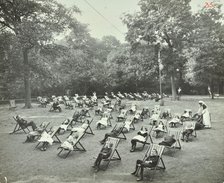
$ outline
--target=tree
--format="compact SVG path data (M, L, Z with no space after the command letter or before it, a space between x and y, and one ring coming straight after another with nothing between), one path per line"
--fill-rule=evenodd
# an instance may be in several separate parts
M195 29L195 35L194 39L195 41L194 46L197 51L195 62L194 71L194 80L195 84L203 86L207 93L207 87L210 86L211 88L212 98L214 98L214 92L220 92L223 87L224 75L224 64L223 60L224 56L224 31L223 18L221 10L221 4L216 3L214 8L208 9L204 8L195 15L197 24L197 29Z
M171 78L172 95L175 100L176 96L176 90L175 83L176 69L184 65L186 61L185 57L184 52L187 48L188 42L190 42L190 37L192 28L195 24L192 24L192 16L190 10L189 0L182 0L178 1L174 0L140 0L139 4L140 8L140 12L132 15L126 14L122 21L127 25L128 31L126 38L131 44L134 48L141 39L149 44L155 45L155 52L159 51L158 43L161 45L166 44L167 46L161 50L162 61L164 66L164 73Z
M75 6L68 10L60 4L54 1L50 0L37 0L33 1L25 0L6 0L0 2L0 25L2 25L1 29L3 28L13 33L16 37L16 41L20 44L23 60L23 73L24 77L25 97L25 107L30 109L31 105L31 90L30 75L29 54L32 49L38 46L44 45L48 44L52 42L56 33L62 32L68 28L76 26L78 23L73 15L79 11Z

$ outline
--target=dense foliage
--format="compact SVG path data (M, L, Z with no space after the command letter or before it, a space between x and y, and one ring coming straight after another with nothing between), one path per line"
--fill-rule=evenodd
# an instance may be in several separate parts
M131 92L138 91L159 92L159 69L161 69L162 77L162 86L165 93L172 93L174 98L178 87L182 88L183 93L190 94L207 94L207 87L211 85L212 93L223 93L224 79L224 30L221 4L216 3L214 8L204 8L195 14L191 13L190 0L139 0L140 11L134 14L124 14L123 21L128 29L126 36L127 43L122 44L114 36L105 36L100 40L90 36L88 26L79 22L74 16L81 11L77 7L67 8L52 0L5 0L0 2L0 92L0 97L4 99L25 97L26 101L26 107L30 107L30 97L41 95L64 95L69 91L69 95L80 94L90 94L94 91L101 95L106 91L114 91ZM161 57L161 64L157 63L159 52Z

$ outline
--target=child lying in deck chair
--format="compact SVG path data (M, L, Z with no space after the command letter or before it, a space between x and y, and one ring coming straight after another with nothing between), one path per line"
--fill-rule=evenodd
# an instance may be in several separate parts
M172 127L176 127L178 123L179 124L183 124L182 123L180 119L180 115L176 113L175 113L173 117L169 122L169 126Z
M58 110L60 113L62 110L59 103L60 102L56 99L54 99L54 101L50 109L50 111L54 111Z
M132 115L133 114L135 113L137 109L137 105L136 104L132 104L132 105L129 111Z
M156 149L153 149L152 151L144 161L142 160L137 160L136 162L135 171L130 174L136 175L138 171L138 170L140 166L140 178L137 179L137 181L139 181L143 180L143 176L144 168L148 167L149 168L155 167L157 164L159 160L159 158L160 158Z
M104 139L99 142L102 144L104 144L106 141L108 137L118 137L118 136L121 132L122 128L123 130L124 124L118 124L120 125L116 125L118 126L110 132L105 134Z
M45 131L43 130L47 130L46 129L49 124L50 123L42 123L40 126L35 129L35 131L31 132L30 131L28 135L27 136L27 140L26 138L25 143L28 142L34 142L36 138L41 136L41 134Z
M181 119L180 119L182 122L188 120L190 120L192 117L192 110L190 109L185 109L183 114L181 115Z
M155 132L156 132L156 139L158 137L160 133L166 133L167 132L165 128L165 125L163 121L160 121L158 125L152 130Z
M142 143L146 142L147 139L146 139L148 135L149 132L148 131L146 127L145 130L142 126L141 130L137 133L137 136L134 136L131 141L131 145L132 145L130 152L134 152L136 147L137 142L144 142Z
M69 135L69 137L59 146L62 148L68 150L73 151L73 147L76 143L78 139L79 138L81 133L77 132L78 133L75 133L71 135Z
M96 172L100 170L98 169L101 167L99 167L102 160L105 159L109 158L112 152L113 144L113 143L107 141L104 147L102 148L100 153L99 153L97 158L95 162L94 163L93 167L94 167Z
M166 135L168 136L165 136L163 141L160 143L158 144L161 145L168 146L172 146L172 143L173 145L176 141L174 135L170 135L172 136Z
M97 129L99 129L103 126L104 127L111 126L110 117L111 114L109 113L104 113L102 117L96 124Z
M182 134L182 138L181 139L183 142L185 139L187 143L189 139L189 137L193 132L195 128L194 124L196 123L192 122L184 122L184 126L183 129L184 127Z

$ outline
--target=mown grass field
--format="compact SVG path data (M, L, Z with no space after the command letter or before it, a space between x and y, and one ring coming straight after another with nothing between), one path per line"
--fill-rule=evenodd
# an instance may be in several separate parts
M0 105L0 173L8 178L8 182L27 183L37 183L44 182L48 183L63 182L78 182L82 183L103 182L110 183L129 182L136 182L136 177L130 174L134 169L135 163L137 159L142 159L147 147L141 152L130 152L131 143L131 139L143 125L149 125L149 119L145 119L135 124L136 130L126 134L128 140L121 140L118 149L122 159L121 161L111 162L107 170L95 173L91 167L97 155L102 147L99 142L103 137L105 133L111 131L111 127L97 131L95 123L100 118L94 114L92 109L91 116L95 119L91 125L95 135L86 135L81 141L87 152L72 152L66 159L60 158L57 155L59 144L54 144L45 151L35 149L36 143L27 143L23 144L26 138L25 133L9 134L15 126L15 122L12 117L17 114L23 115L26 120L32 120L38 124L44 121L51 122L51 126L60 124L64 119L72 117L74 110L65 110L63 105L61 113L53 112L48 112L50 106L43 108L38 107L38 104L33 103L33 108L29 109L22 109L23 105L19 104L15 111L9 110L7 105ZM212 100L202 96L183 96L180 101L171 101L169 98L165 99L165 104L161 109L170 108L172 113L183 113L184 109L189 108L195 113L198 107L198 100L204 100L212 116L212 129L201 130L197 132L198 137L193 139L189 142L181 142L182 149L174 151L169 149L165 151L163 157L166 167L166 171L156 171L153 181L155 183L215 183L224 183L224 98ZM156 102L149 100L145 101L135 101L140 109L147 105L151 110ZM149 182L149 176L153 173L146 169L143 182ZM116 124L116 118L119 112L113 112L112 126ZM69 133L69 132L59 136L62 142L65 140ZM161 142L163 138L153 139L155 143ZM127 101L129 106L134 101Z

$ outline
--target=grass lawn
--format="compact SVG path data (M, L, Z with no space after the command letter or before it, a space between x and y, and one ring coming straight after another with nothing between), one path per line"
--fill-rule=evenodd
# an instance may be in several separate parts
M86 183L103 182L108 183L129 182L136 182L136 177L130 174L134 169L135 165L137 159L142 159L147 147L142 151L130 153L131 143L131 138L136 135L141 126L149 124L149 119L145 119L135 124L136 130L126 133L127 140L121 140L118 150L123 160L111 162L107 170L95 173L91 167L102 146L99 142L107 132L111 131L111 126L105 129L97 130L95 125L100 116L94 116L93 109L90 113L94 120L91 126L95 134L94 136L90 135L86 135L81 141L87 152L73 152L65 159L57 157L59 144L54 144L47 149L47 151L42 151L35 149L36 143L23 143L27 137L24 133L12 134L8 134L15 127L15 122L12 117L17 114L19 114L29 121L32 120L37 124L44 122L51 122L50 126L59 125L64 119L72 117L74 110L67 110L62 106L63 111L61 113L55 112L48 112L50 106L43 108L38 107L38 104L33 103L33 108L29 109L22 109L23 105L19 104L15 111L9 110L7 105L0 105L0 112L0 176L7 176L8 182L27 183L37 183L44 182L49 183L62 182L73 182ZM224 183L224 98L212 100L202 96L183 96L180 101L171 101L169 98L165 99L165 105L160 108L170 108L172 113L183 113L184 109L189 108L195 113L198 108L198 101L203 100L207 105L209 110L212 115L212 129L208 129L197 131L198 136L189 142L181 142L182 150L165 150L163 157L166 167L165 171L156 170L153 183L196 183L200 182L205 183ZM152 109L156 102L148 100L146 101L136 101L138 108L142 108L146 106ZM149 177L154 172L146 170L144 174L144 182L149 182ZM112 126L116 124L116 118L119 112L113 112ZM65 140L69 133L69 132L59 136L62 142ZM163 138L153 139L155 143L161 142ZM130 105L132 101L127 101Z

